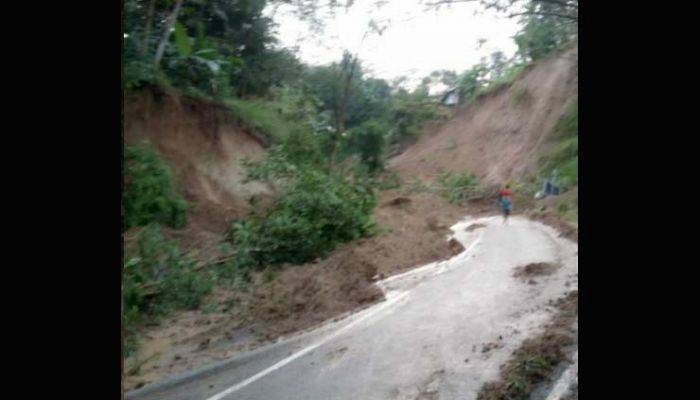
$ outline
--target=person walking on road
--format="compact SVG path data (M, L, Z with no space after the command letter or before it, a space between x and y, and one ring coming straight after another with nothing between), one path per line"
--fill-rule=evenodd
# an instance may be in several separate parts
M510 188L510 185L506 184L504 189L501 190L499 194L499 201L501 205L502 210L504 219L503 218L503 223L506 224L509 216L512 210L512 196L513 192Z

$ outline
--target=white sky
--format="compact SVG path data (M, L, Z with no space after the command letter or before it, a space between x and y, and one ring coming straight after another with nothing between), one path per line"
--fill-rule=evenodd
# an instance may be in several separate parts
M476 3L455 4L448 8L444 7L439 11L425 11L425 5L421 5L419 0L390 0L380 10L373 7L374 0L357 0L347 12L340 7L335 18L325 18L326 30L319 36L311 35L307 25L292 15L289 7L280 7L274 15L274 20L278 23L277 36L284 47L298 47L297 55L305 62L313 65L326 64L340 60L344 48L358 53L364 67L370 75L390 80L400 76L407 76L413 81L408 85L412 86L433 71L440 69L454 70L459 73L478 63L482 57L487 57L493 52L499 50L510 58L517 49L512 37L518 30L517 21L483 8ZM389 26L381 36L371 34L361 45L361 40L366 31L370 19L391 21ZM478 49L478 39L486 39L485 43Z

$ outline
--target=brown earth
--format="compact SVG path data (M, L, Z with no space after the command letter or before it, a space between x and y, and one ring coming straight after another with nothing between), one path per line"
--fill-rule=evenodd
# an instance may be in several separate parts
M373 281L434 261L448 258L464 250L461 244L448 242L449 227L468 212L469 208L458 207L431 193L408 193L403 189L394 189L380 193L379 204L391 203L395 198L411 198L397 206L378 206L373 213L381 231L378 235L341 246L324 259L298 266L285 266L280 269L255 274L252 284L235 287L218 287L206 302L215 305L217 309L180 312L157 326L144 327L141 332L142 338L137 355L128 361L126 370L134 369L132 365L141 364L140 368L125 376L125 389L129 390L171 374L180 372L223 359L243 349L250 349L281 336L309 329L365 307L383 299L383 295Z
M514 272L513 277L520 278L526 280L529 278L537 276L550 275L556 271L560 266L551 263L541 262L536 263L531 263L524 266L520 266L515 268Z
M187 227L183 230L170 232L189 248L199 248L209 246L213 239L229 228L232 222L245 216L253 211L252 200L261 198L264 203L272 193L272 189L259 182L244 183L244 172L240 162L245 159L260 160L265 155L264 142L260 136L241 128L225 106L212 102L190 98L163 88L152 87L124 95L124 139L127 144L143 141L151 143L166 160L173 171L176 186L188 201L189 205Z
M471 232L477 229L484 228L486 225L478 223L474 223L476 224L472 224L466 228L465 229L466 231Z
M414 177L430 181L444 171L463 172L467 171L475 174L481 183L488 185L499 185L508 180L522 180L535 174L538 168L539 158L550 150L552 144L549 138L555 133L553 129L573 101L577 100L578 82L577 67L578 49L574 48L531 66L509 86L477 99L475 103L459 107L450 121L437 127L434 131L426 131L415 144L390 161L390 167L405 177Z
M528 210L525 215L534 220L541 222L554 228L558 231L560 237L564 237L578 243L578 227L571 224L555 214L554 212L550 211L542 213L535 210Z
M530 339L526 339L520 347L514 351L511 357L501 368L499 380L485 384L478 393L477 400L524 400L528 398L535 386L550 379L552 373L557 365L568 360L567 354L571 351L571 346L576 342L572 327L578 316L578 291L572 291L552 304L558 309L557 313L545 327L542 333Z

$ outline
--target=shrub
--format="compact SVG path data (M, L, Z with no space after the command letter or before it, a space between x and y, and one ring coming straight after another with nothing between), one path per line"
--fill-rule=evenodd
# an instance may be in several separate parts
M578 111L577 102L574 102L567 110L555 128L555 140L559 141L552 152L545 157L542 164L541 173L546 176L550 176L556 173L559 186L564 190L566 190L578 184Z
M485 193L485 190L477 182L476 176L468 172L454 175L450 172L442 173L438 178L439 190L442 195L447 198L450 203L457 204L461 204L466 201L482 197Z
M173 186L171 173L169 168L156 152L144 143L133 146L125 146L124 175L125 182L123 195L125 228L127 229L137 226L143 226L153 222L161 223L174 228L182 228L186 222L187 203L181 196L177 194Z
M125 89L134 89L153 84L164 84L165 80L164 76L154 66L152 62L148 62L137 60L130 60L125 62L123 68L124 79L123 80Z
M344 149L346 154L357 154L370 173L373 173L382 169L384 165L384 156L386 144L385 136L388 129L380 123L376 121L369 121L350 130L347 138L344 143Z
M194 261L182 256L176 244L164 238L160 225L152 224L140 230L136 235L136 243L132 246L126 246L124 259L122 288L124 312L124 325L130 349L133 349L134 327L144 322L146 318L155 318L176 309L195 309L199 307L203 296L211 290L213 283L211 277L194 269Z
M232 235L239 252L238 267L259 267L284 263L304 263L320 256L324 256L338 245L367 235L373 226L371 214L377 201L371 189L361 182L354 182L344 177L334 174L328 174L309 167L299 172L286 189L284 194L277 202L276 208L266 216L253 216L234 225Z

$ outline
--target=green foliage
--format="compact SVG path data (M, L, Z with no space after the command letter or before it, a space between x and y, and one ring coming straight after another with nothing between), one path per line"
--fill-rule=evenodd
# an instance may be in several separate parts
M291 122L284 118L280 105L274 102L258 99L230 99L225 102L231 109L236 117L244 127L257 131L265 135L274 142L278 142L289 135L294 126Z
M224 98L234 93L240 95L265 95L270 87L286 79L294 79L299 76L301 66L292 53L271 47L275 41L272 31L273 21L263 15L267 0L247 0L243 2L233 2L226 0L205 0L201 1L185 1L179 12L159 66L162 74L158 83L167 82L176 88L190 94L206 97ZM124 26L125 30L124 47L125 80L127 89L138 86L144 82L153 82L153 75L146 64L155 69L155 51L164 36L167 21L173 9L173 2L161 2L150 0L126 0L124 6Z
M124 63L123 70L123 83L125 89L135 89L150 85L164 84L166 80L163 74L158 71L152 63L136 60L132 60Z
M376 202L373 190L362 182L354 181L336 174L330 174L311 168L301 168L287 184L283 195L278 200L275 209L266 216L254 216L235 224L232 235L239 252L238 266L242 268L257 268L284 263L303 263L325 255L339 244L357 239L370 233L373 226L371 214Z
M380 190L385 190L396 189L401 187L401 180L399 176L394 172L388 172L390 173L385 173L375 178L375 183L376 187Z
M174 26L174 36L176 45L178 50L183 57L189 57L192 51L192 45L190 39L187 35L186 28L182 23L176 22Z
M187 203L174 189L170 169L154 150L144 143L132 146L125 146L124 175L124 192L123 196L124 212L124 223L126 229L137 226L142 226L154 222L162 223L174 228L182 228L186 222Z
M371 216L376 200L371 181L359 176L353 176L339 168L330 166L324 146L324 133L298 128L293 130L276 145L269 150L268 157L261 162L246 163L248 179L264 180L272 184L281 193L273 209L265 215L256 215L235 224L231 232L231 238L238 251L236 266L243 269L258 268L286 263L303 263L326 254L340 244L370 234L373 224Z
M411 142L415 140L426 123L439 117L438 104L430 99L427 92L418 90L410 93L402 89L398 89L393 97L387 124L391 127L388 138L388 142L393 145L398 145Z
M518 53L524 61L542 59L557 51L569 46L576 40L578 27L577 22L567 18L562 18L557 15L569 15L575 8L564 6L556 2L538 2L532 1L527 6L528 13L521 20L522 28L514 38L518 48Z
M556 133L554 139L558 141L553 151L544 158L540 173L548 177L556 175L557 182L564 191L578 184L578 109L577 102L573 102L555 128Z
M213 282L208 275L194 270L194 262L181 254L176 244L164 238L160 225L152 224L145 227L136 235L136 246L127 246L124 259L122 288L124 312L124 324L130 350L134 348L135 327L145 322L166 314L176 309L195 309L199 307L203 296L211 290Z
M466 71L458 78L458 87L460 98L468 102L474 99L479 89L483 87L487 82L486 75L488 74L488 70L487 66L481 63Z
M294 131L305 130L319 134L327 134L331 129L328 114L319 109L320 105L313 95L302 87L285 85L271 90L267 99L233 99L225 100L227 104L244 127L257 131L265 135L275 143L280 143Z
M475 175L467 172L453 175L451 172L445 172L438 176L439 191L450 203L457 204L462 204L470 200L482 197L485 193L484 189L478 183Z
M359 155L363 163L367 167L369 172L373 173L382 169L384 164L384 155L386 144L386 133L389 129L377 121L369 121L349 130L344 142L344 151L348 154L355 154Z
M519 75L531 64L528 62L519 62L515 59L507 60L501 52L496 52L491 55L491 62L484 59L478 64L471 69L466 71L459 76L457 85L462 101L468 103L502 89L510 86Z

